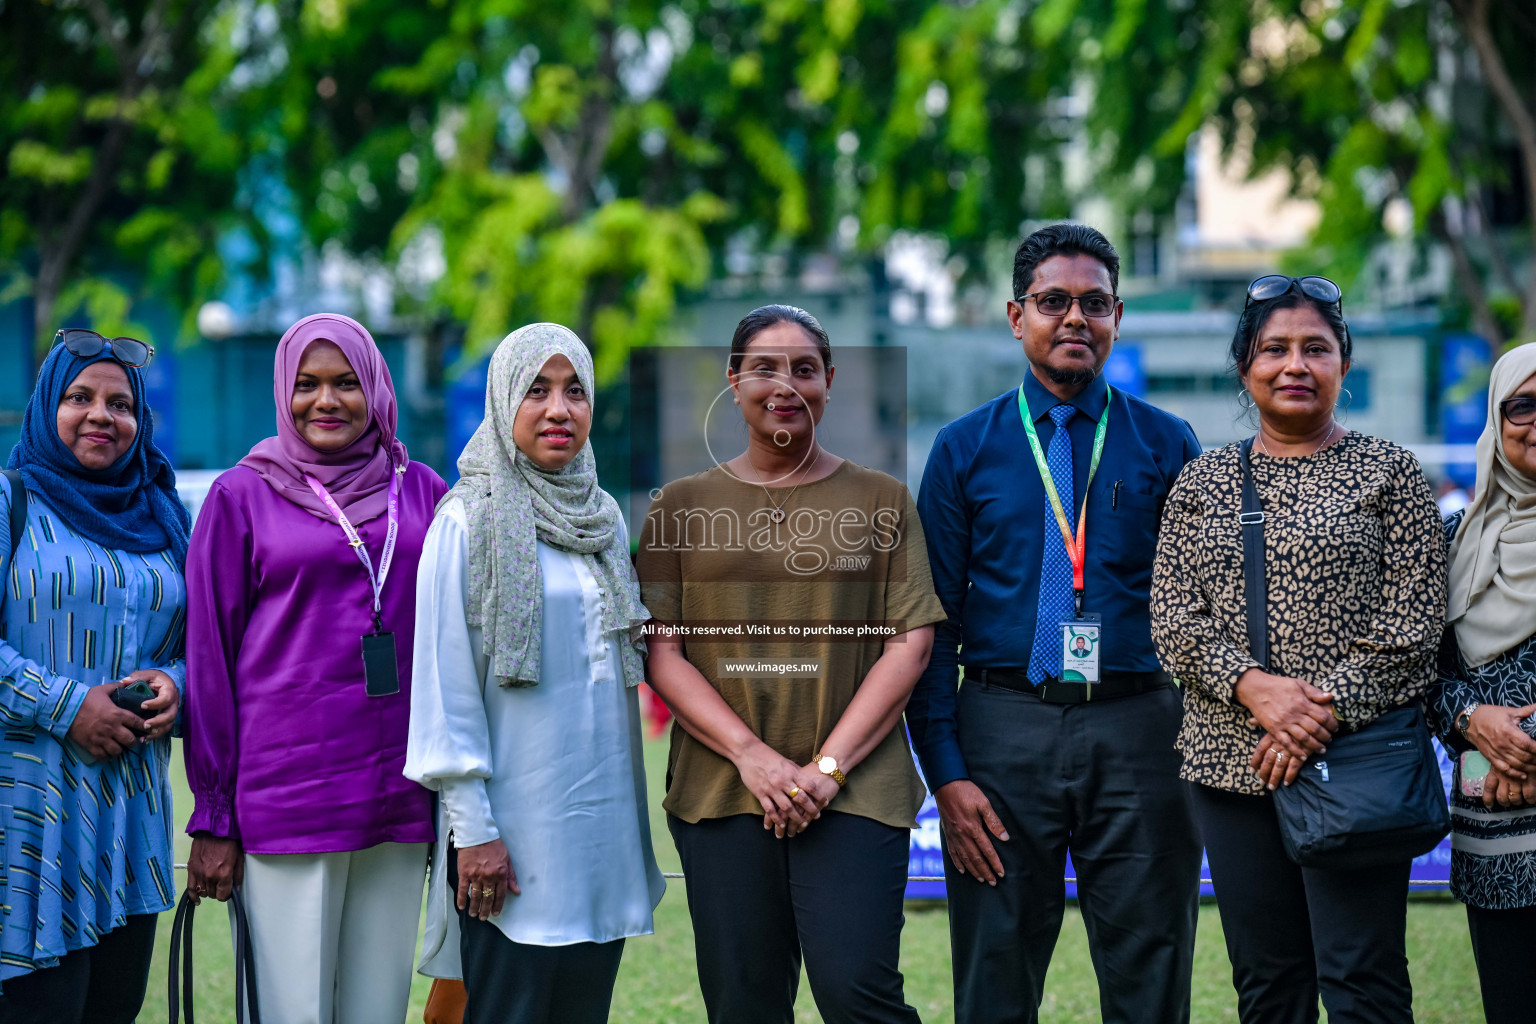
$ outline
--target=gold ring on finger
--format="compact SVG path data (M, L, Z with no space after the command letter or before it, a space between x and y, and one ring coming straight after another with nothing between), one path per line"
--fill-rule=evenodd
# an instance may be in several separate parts
M482 896L489 898L495 896L495 888L482 888Z
M1281 750L1276 752L1276 762L1283 761L1288 755L1286 751Z
M788 791L787 796L791 799L793 799L799 795L801 789L797 786L794 786Z

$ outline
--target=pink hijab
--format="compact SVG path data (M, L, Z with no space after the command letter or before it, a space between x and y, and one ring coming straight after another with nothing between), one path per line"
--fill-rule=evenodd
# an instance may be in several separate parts
M280 495L317 517L334 523L335 519L305 481L306 473L321 482L355 525L385 514L391 469L408 465L407 448L397 439L397 403L389 369L373 338L361 324L344 315L323 313L305 317L287 330L276 348L274 370L277 435L257 443L239 464L254 469ZM291 412L292 395L301 359L310 342L327 339L341 349L356 373L368 405L370 424L348 447L337 452L321 452L309 444L295 426Z

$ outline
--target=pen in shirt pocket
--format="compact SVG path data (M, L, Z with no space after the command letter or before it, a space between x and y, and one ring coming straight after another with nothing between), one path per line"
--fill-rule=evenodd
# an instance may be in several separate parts
M1113 487L1112 494L1112 511L1117 510L1118 506L1118 493L1124 481L1117 479Z

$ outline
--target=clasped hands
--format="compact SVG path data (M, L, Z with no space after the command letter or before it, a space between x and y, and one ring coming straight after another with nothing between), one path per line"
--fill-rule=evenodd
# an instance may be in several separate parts
M815 821L841 789L836 781L821 772L814 763L798 766L763 743L757 742L736 760L736 766L744 783L764 808L764 828L773 830L778 839L797 835Z
M1326 752L1326 745L1341 724L1333 709L1333 695L1301 679L1271 674L1251 667L1239 679L1235 689L1237 699L1252 715L1248 723L1266 730L1250 760L1250 767L1269 790L1292 783L1309 757Z
M105 683L90 687L68 731L68 739L95 757L105 759L117 757L131 749L138 743L152 741L168 733L174 723L179 706L179 691L173 680L163 671L150 669L135 671L120 681ZM155 692L155 696L144 702L143 708L157 713L148 720L116 705L111 698L112 691L123 685L137 681L146 682Z
M1519 722L1536 711L1536 705L1516 707L1485 704L1479 706L1471 716L1465 736L1489 761L1491 768L1485 780L1482 798L1485 806L1491 809L1536 806L1536 742L1520 728Z

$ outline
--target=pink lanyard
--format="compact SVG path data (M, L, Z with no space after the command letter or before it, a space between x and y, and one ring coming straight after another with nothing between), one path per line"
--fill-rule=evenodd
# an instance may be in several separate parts
M375 634L381 632L382 590L389 574L398 538L398 503L399 479L403 469L391 472L388 502L388 526L379 573L375 573L372 560L361 537L334 499L322 484L309 474L305 474L306 481L335 517L368 574L373 593L373 614Z

